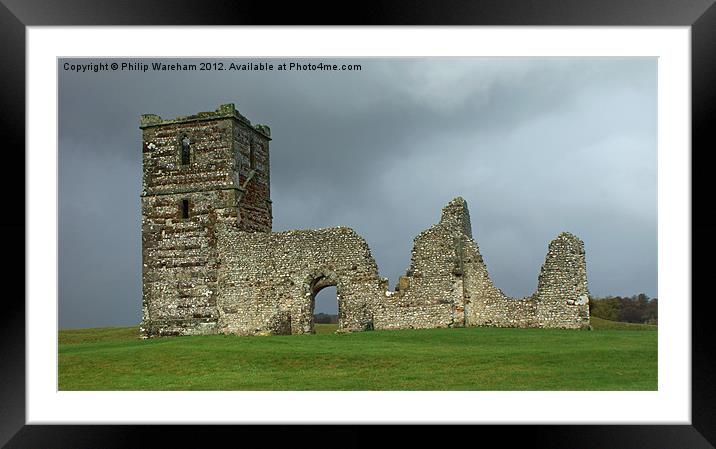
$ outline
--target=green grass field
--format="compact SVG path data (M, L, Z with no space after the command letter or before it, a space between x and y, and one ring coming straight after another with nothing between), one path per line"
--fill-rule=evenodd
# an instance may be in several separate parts
M529 329L470 328L379 331L334 335L336 325L316 325L317 335L246 337L217 335L139 340L137 327L61 330L59 334L59 390L657 390L657 326L618 323L592 318L593 331Z

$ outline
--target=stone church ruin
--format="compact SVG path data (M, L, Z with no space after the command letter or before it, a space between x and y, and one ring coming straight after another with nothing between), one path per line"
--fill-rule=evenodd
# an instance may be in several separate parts
M143 290L141 335L145 337L226 333L242 335L298 334L313 333L315 295L325 287L336 286L340 332L392 329L478 326L568 328L589 328L588 291L583 241L569 233L562 233L550 243L534 295L519 299L510 298L494 286L472 234L469 212L465 200L456 197L443 208L439 222L415 237L410 266L393 291L388 288L388 280L379 276L378 267L365 240L349 227L272 232L269 147L271 132L267 125L253 125L229 103L213 111L167 120L152 114L142 115L140 125L143 139L142 228Z

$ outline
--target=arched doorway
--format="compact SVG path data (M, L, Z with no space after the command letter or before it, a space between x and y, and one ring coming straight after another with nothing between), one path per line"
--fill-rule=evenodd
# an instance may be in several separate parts
M373 324L371 302L378 291L379 282L373 282L355 278L351 272L339 271L334 271L330 269L319 269L308 273L304 278L303 287L299 299L295 304L292 321L294 333L315 333L314 318L316 307L316 295L328 287L335 287L335 301L337 309L337 327L334 331L339 333L372 330Z
M310 284L310 333L328 333L335 332L339 325L341 313L341 307L340 298L338 294L338 283L335 277L329 274L321 274L316 276Z
M314 331L316 334L331 333L336 332L338 325L338 305L337 288L334 286L326 286L317 292L314 296L314 310L313 314L314 320Z

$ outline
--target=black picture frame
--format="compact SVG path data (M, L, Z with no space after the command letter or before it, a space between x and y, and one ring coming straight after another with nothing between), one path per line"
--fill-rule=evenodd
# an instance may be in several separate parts
M24 296L24 285L17 280L24 278L25 244L19 236L25 236L25 197L18 192L25 187L25 71L25 27L32 26L142 25L360 25L506 25L563 26L691 26L692 50L692 206L710 195L707 171L704 155L716 147L711 129L716 110L716 9L713 0L666 2L659 0L551 0L533 1L501 0L490 1L422 0L418 2L388 2L341 4L323 2L307 3L241 2L205 2L142 0L47 1L0 0L0 99L5 165L14 167L3 174L6 188L11 187L14 195L4 195L5 213L0 225L5 238L5 280L14 280ZM716 444L716 369L713 356L716 352L708 297L692 302L692 425L579 425L461 426L449 429L426 426L373 427L334 426L318 428L314 426L278 426L269 430L260 426L215 426L25 425L25 303L6 289L0 321L0 445L10 448L146 447L151 437L160 432L164 446L197 447L217 438L256 437L263 439L287 438L296 444L309 443L319 433L332 444L364 445L379 438L382 444L401 445L406 435L422 440L441 433L446 441L466 441L500 439L503 445L560 448L711 448ZM706 219L692 221L692 241L699 241L698 254L709 254L713 246L707 233L714 226ZM709 278L709 263L699 264L692 263L692 297Z

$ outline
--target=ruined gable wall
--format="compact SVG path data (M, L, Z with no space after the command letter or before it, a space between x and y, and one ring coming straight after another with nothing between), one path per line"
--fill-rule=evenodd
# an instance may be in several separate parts
M461 198L455 198L442 210L441 223L446 225L452 234L457 260L455 273L462 278L462 304L456 307L463 312L462 321L455 321L462 325L475 326L528 327L535 322L534 305L532 301L526 300L518 300L507 297L504 293L493 284L483 258L480 253L479 248L472 236L470 216L466 201Z
M410 268L400 280L395 293L382 299L376 308L375 319L376 329L425 328L464 326L464 311L462 270L460 256L461 246L458 238L471 230L469 215L462 199L458 197L444 208L440 222L417 236L412 250Z
M461 314L458 309L462 302L462 280L455 274L456 260L451 233L443 226L436 225L418 235L414 240L410 267L405 275L400 278L396 291L384 297L377 303L375 311L375 329L383 329L450 327L461 321Z
M233 227L221 226L219 230L218 246L220 263L218 273L219 292L218 303L220 317L218 331L245 335L266 334L307 333L313 331L314 296L317 290L328 285L336 285L339 304L339 331L353 331L368 330L373 327L373 305L377 298L385 295L386 282L378 276L377 266L364 239L351 229L343 227L314 230L295 230L283 232L254 234L240 231Z

